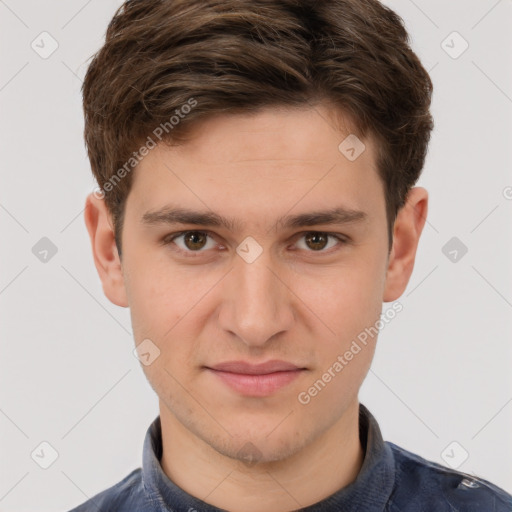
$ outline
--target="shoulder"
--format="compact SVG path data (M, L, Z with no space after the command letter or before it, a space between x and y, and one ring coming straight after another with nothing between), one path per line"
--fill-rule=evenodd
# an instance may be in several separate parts
M395 482L394 489L389 501L389 511L410 511L463 512L512 512L512 496L500 488L486 480L454 470L437 463L425 459L390 442L386 442L393 452L395 463Z
M141 467L134 470L119 482L111 487L100 492L69 512L105 512L115 510L118 512L123 512L131 510L136 510L139 512L145 512L143 497L144 495L142 486Z

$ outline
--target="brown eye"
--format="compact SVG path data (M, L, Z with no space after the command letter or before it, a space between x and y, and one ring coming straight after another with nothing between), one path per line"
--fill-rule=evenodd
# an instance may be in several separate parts
M163 244L171 247L180 253L187 255L192 255L195 253L201 253L205 252L209 249L213 249L216 245L214 240L207 232L197 231L186 231L184 232L175 233L163 239Z
M188 232L182 236L184 236L184 242L186 247L191 250L195 250L202 249L206 243L207 239L207 235L205 233L192 231L193 232Z
M324 249L327 244L328 240L328 236L325 234L316 232L314 233L309 233L305 235L306 242L311 249L316 250L320 250Z
M330 249L347 244L348 242L343 235L339 235L322 232L307 232L302 235L296 245L307 252L330 253Z

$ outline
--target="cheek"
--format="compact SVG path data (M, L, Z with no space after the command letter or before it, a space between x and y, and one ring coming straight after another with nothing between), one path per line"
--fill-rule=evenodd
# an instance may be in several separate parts
M310 396L313 407L317 407L321 410L341 411L351 399L355 397L368 371L374 354L378 333L377 325L382 309L383 267L381 259L377 257L378 251L374 250L360 255L357 260L333 273L330 279L313 289L313 296L322 319L337 335L322 339L323 350L319 350L319 364L311 380ZM328 343L326 339L332 339L333 343Z
M318 320L318 324L327 337L324 339L336 342L347 340L369 325L373 325L379 317L382 308L383 272L380 264L376 260L370 261L365 260L332 267L313 274L303 274L295 282L293 289L296 294L307 307L310 317Z
M174 265L163 255L164 251L158 250L152 257L149 250L131 251L130 259L126 261L126 275L125 280L134 329L136 325L139 331L151 331L161 336L184 316L199 299L201 286L191 286L192 281L198 283L197 279L187 275L186 271Z
M148 377L154 381L165 381L171 378L163 368L167 368L174 373L181 373L188 368L194 367L196 363L200 333L208 314L208 291L212 289L219 280L218 276L209 274L200 276L196 267L195 271L175 266L171 268L170 264L165 265L158 261L152 262L133 259L127 267L129 277L127 285L133 331L137 345L145 339L150 339L160 349L160 355L154 366L144 368ZM130 272L131 267L136 270Z

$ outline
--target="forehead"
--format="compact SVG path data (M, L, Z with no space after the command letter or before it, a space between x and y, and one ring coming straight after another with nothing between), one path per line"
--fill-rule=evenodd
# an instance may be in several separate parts
M131 195L138 211L165 206L168 202L218 211L229 211L247 216L276 214L293 209L298 213L309 208L344 206L356 210L384 208L384 195L381 181L377 173L373 141L367 138L363 141L350 131L350 123L336 123L328 108L320 107L295 109L268 108L252 114L221 115L208 119L197 126L186 143L179 146L157 145L138 165L134 172Z
M314 107L309 106L300 108L268 107L252 113L221 115L209 119L202 123L192 132L190 141L183 147L177 147L177 156L182 149L197 161L210 164L224 164L271 162L275 160L288 161L296 160L305 163L317 164L321 162L332 162L340 156L339 144L349 135L354 135L356 131L346 117L334 114L327 106L319 105ZM370 154L374 149L366 144Z

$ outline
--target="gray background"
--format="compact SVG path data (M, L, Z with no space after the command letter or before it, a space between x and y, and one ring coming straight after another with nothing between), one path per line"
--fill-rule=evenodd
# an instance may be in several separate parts
M157 400L132 352L133 343L128 309L117 308L104 297L94 265L83 219L84 198L94 187L82 139L81 84L90 55L100 47L106 27L120 1L109 0L34 1L0 0L0 66L1 150L0 225L2 230L0 287L1 335L0 410L0 511L67 510L121 479L141 464L142 443L147 428L158 413ZM385 2L404 18L415 49L431 74L435 88L433 110L436 126L423 176L418 184L430 190L429 213L410 284L400 300L405 309L381 331L375 361L359 396L381 423L384 437L433 461L459 463L462 471L483 477L512 492L512 390L511 353L512 315L511 248L512 188L510 140L512 131L511 0L395 1ZM469 249L454 262L443 253L443 247L454 236ZM45 236L58 248L44 263L31 250ZM39 445L46 440L58 453L58 459L46 470L31 458L33 450L49 463L50 450ZM40 52L51 49L52 40L39 37L46 30L59 45L53 54L44 59L30 46L34 39ZM464 43L451 32L458 31L470 47L456 59Z

